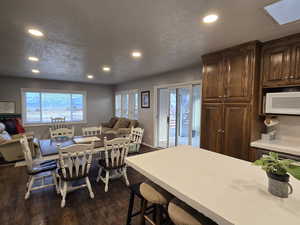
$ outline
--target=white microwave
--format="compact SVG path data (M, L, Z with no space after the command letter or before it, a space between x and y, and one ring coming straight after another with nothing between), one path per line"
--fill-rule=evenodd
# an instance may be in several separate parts
M265 113L268 114L275 114L296 115L300 115L300 92L281 92L277 93L267 93L266 95L265 108Z

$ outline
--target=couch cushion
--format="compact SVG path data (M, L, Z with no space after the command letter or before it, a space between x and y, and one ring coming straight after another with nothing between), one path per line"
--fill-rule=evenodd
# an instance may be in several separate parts
M120 118L114 126L113 128L116 129L123 128L127 128L129 125L130 121L128 119L124 118Z
M112 117L108 123L107 126L109 128L113 128L116 123L118 120L118 118L116 117Z
M130 120L130 122L128 128L132 128L130 127L136 128L138 125L138 121L136 120Z

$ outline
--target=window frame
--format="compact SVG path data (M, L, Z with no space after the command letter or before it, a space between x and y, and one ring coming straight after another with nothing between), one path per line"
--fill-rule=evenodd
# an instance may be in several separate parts
M128 117L125 117L126 118L134 120L138 120L139 118L140 112L139 101L140 97L140 93L139 89L129 89L131 90L117 91L115 93L114 112L114 115L117 116L116 113L116 96L119 95L121 96L121 116L119 117L124 117L123 103L123 98L124 95L128 95ZM133 118L133 117L135 114L134 105L134 101L132 101L131 97L130 97L132 93L137 94L138 97L137 102L138 107L137 108L137 118Z
M35 122L37 123L27 122L26 119L26 111L27 105L26 107L25 93L28 92L50 93L61 94L79 94L83 95L83 120L81 121L66 121L67 124L86 124L87 122L87 92L85 91L75 91L67 90L51 89L47 89L29 88L21 88L21 104L22 110L21 108L22 114L22 120L23 126L34 126L49 125L52 123L50 122Z

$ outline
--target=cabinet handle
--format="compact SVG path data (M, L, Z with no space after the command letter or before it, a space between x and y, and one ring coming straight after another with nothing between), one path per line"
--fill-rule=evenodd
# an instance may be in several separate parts
M224 96L219 96L219 98L222 98Z
M216 132L221 133L222 133L222 130L220 129Z
M294 76L290 76L290 79L294 79Z
M288 80L290 78L287 76L285 76L285 79Z

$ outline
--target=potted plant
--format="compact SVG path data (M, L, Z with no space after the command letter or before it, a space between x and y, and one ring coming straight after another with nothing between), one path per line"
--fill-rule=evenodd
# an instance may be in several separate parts
M276 196L283 198L287 198L293 191L292 187L289 183L289 178L290 178L289 174L300 181L300 168L299 164L297 165L295 161L288 159L279 159L278 153L270 152L269 155L262 156L262 157L254 162L254 165L261 166L263 170L265 170L267 174L269 182L268 183L268 189L270 193Z

